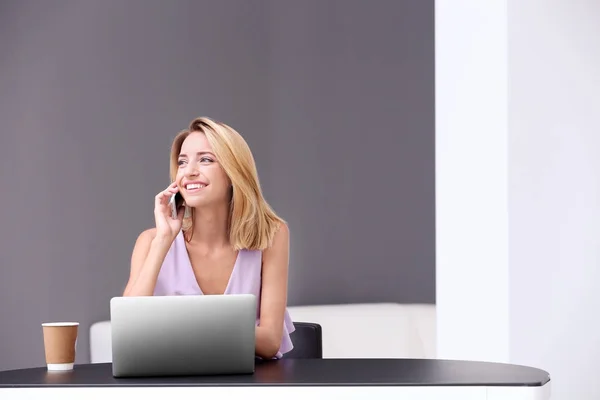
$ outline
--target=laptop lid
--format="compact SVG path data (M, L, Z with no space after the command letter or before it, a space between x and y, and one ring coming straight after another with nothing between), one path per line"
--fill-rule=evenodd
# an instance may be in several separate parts
M154 296L130 297L113 297L110 302L113 377L173 376L253 373L255 361L255 325L257 301L255 295L245 294L228 295Z

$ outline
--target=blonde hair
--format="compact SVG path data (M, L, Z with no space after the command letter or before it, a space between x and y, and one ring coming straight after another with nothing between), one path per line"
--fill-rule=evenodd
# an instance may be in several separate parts
M178 159L183 142L189 134L197 132L204 134L212 148L214 155L232 182L232 194L230 204L228 224L230 242L235 250L247 249L252 250L263 250L271 245L275 234L284 220L277 215L266 201L263 196L254 159L248 144L238 132L229 126L206 117L200 117L193 120L187 129L180 132L173 141L171 149L170 162L170 175L172 183L176 178L178 167ZM186 210L182 228L189 242L193 231L194 208Z

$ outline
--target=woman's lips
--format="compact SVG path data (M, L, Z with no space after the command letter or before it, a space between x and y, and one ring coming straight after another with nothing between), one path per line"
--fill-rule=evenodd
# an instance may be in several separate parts
M205 188L205 187L209 185L203 182L190 182L185 185L185 188L186 192L193 194L198 192Z

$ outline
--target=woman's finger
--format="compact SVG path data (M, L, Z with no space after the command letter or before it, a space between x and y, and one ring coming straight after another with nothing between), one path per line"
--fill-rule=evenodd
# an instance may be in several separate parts
M171 192L167 190L160 192L155 198L155 204L158 205L164 205L168 203L170 198L174 193Z

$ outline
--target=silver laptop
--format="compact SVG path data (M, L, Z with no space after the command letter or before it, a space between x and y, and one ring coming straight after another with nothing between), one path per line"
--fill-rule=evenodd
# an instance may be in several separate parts
M237 294L232 295L153 296L133 297L113 297L110 302L111 335L112 339L112 369L114 377L178 376L253 373L255 364L255 324L257 300L254 295Z

